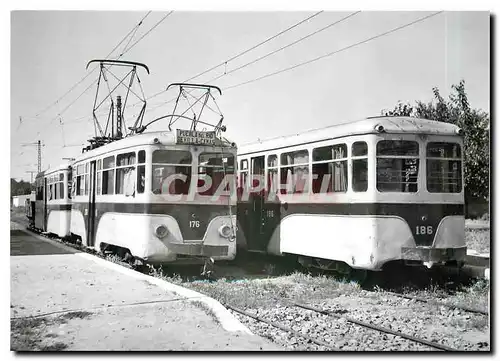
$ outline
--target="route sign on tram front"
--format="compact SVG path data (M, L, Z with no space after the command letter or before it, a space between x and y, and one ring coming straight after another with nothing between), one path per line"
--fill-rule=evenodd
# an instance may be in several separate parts
M199 131L185 130L177 129L177 144L181 144L204 145L215 145L215 141L216 137L215 131L211 131L207 132L203 131Z

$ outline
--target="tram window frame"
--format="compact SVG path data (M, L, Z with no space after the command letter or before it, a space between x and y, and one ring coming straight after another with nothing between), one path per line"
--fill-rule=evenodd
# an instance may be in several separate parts
M84 181L85 179L84 188L84 195L88 195L89 193L89 163L88 161L85 165L85 170Z
M339 143L330 145L314 148L312 152L312 189L313 193L346 193L348 189L348 183L349 179L348 170L348 148L346 143ZM326 189L323 184L325 177L328 173L329 177ZM319 178L318 171L322 167L324 171ZM329 151L328 153L320 154L324 151ZM337 175L339 179L337 183L336 179ZM344 180L340 180L341 176L343 176ZM330 157L323 157L328 154ZM342 152L345 156L340 156ZM338 169L339 173L335 174ZM315 175L318 175L316 180Z
M225 181L224 177L228 175L234 175L236 171L236 162L237 160L235 154L211 151L198 154L198 165L197 170L198 182L204 181L202 176L206 175L210 176L212 180L210 188L202 192L199 192L200 182L196 188L196 190L199 195L206 196L213 196L218 190L221 184ZM222 160L220 164L210 164L214 159L217 163L220 158ZM224 187L224 191L229 191L229 183ZM205 156L209 156L208 160L201 160ZM205 161L209 163L201 165ZM230 163L229 159L233 159ZM225 162L227 165L223 166ZM222 178L220 177L222 173Z
M98 159L96 162L96 195L101 195L102 191L102 159Z
M155 149L152 154L151 181L151 193L156 194L185 195L189 194L191 187L191 181L193 170L193 155L189 150L169 149ZM174 174L180 174L184 175L188 178L185 182L180 179L175 179L168 187L167 191L163 193L163 183L167 178ZM159 188L156 188L155 180L160 180L158 183ZM162 153L166 155L166 159L161 157ZM167 175L163 177L164 170L166 170ZM184 168L184 172L177 172ZM186 158L180 157L176 158L182 155ZM161 173L156 171L161 169ZM154 173L160 173L159 176ZM181 182L183 187L180 186Z
M40 179L41 178L37 179L35 183L36 183L36 195L35 200L43 200L43 192L42 181L41 183Z
M386 193L417 193L419 189L420 155L419 143L414 140L406 140L382 139L377 142L376 147L376 187L379 192ZM393 171L397 166L400 170ZM416 171L411 169L411 167L416 167ZM406 180L402 179L407 176Z
M267 172L266 176L267 182L267 186L266 188L268 193L278 194L280 185L279 170L279 159L277 154L268 154L267 157Z
M239 186L243 189L247 189L247 185L249 172L249 160L247 159L241 159L240 162L240 169L239 173L240 177L239 182Z
M102 165L102 195L113 195L115 187L115 176L114 178L115 172L115 154L107 157L103 158Z
M82 176L84 172L84 165L82 164L80 164L76 166L75 179L75 188L74 192L75 196L77 196L84 195L80 192L82 180Z
M73 179L72 175L72 171L71 171L67 173L67 188L66 186L67 192L67 197L68 199L72 199L72 191L73 185L72 183Z
M285 152L280 154L280 194L300 194L309 193L309 181L310 177L309 170L310 159L311 159L308 148L307 148ZM305 177L302 177L300 185L296 178L297 170L300 170ZM298 163L294 163L296 159L302 160ZM302 157L306 159L301 159L298 154L302 153ZM291 179L293 183L291 185L288 179ZM289 161L290 158L291 164Z
M366 192L368 189L369 174L368 169L368 145L366 141L354 141L351 146L351 156L350 158L352 171L351 176L351 183L352 191L357 193ZM364 179L358 178L363 174L365 175ZM357 147L361 145L361 149Z
M448 142L439 141L435 142L428 142L426 145L426 188L429 193L434 193L457 194L463 192L463 171L462 146L456 142ZM435 187L430 187L430 182L428 181L434 177L430 177L431 169L435 164L440 164L441 172L440 170L441 175L440 182L432 184ZM440 154L430 154L429 149L431 145L435 147L444 145L449 146L456 146L458 151L456 154L450 154L448 153L450 149L440 148ZM458 177L446 177L446 178L456 181L447 183L443 182L444 178L444 173L453 174L454 172L458 172ZM447 169L457 167L448 172L444 172L445 168L444 163ZM451 186L455 184L455 187Z
M137 188L137 194L141 194L145 192L146 180L145 182L146 174L146 169L145 165L146 161L146 154L145 150L139 150L138 152L137 163L137 178L136 182Z
M136 160L137 156L135 151L131 152L121 153L116 156L115 179L115 194L122 194L126 196L135 196L135 180L136 178L135 169Z

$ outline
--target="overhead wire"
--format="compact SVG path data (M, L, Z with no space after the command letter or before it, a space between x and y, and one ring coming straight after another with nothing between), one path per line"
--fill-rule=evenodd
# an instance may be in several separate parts
M289 31L306 22L322 13L324 11L319 11L315 13L300 21L285 29L274 35L243 51L220 63L204 71L199 73L182 82L186 83L199 77L219 67L228 63L229 62L234 60L263 45L285 33ZM146 99L149 100L159 95L166 92L168 90L163 90L154 94L150 97Z
M128 48L124 48L124 51L116 58L118 59L128 52L140 42L158 26L169 16L175 11L171 11L168 13L154 25L144 34ZM66 111L93 85L98 81L96 80L88 86L82 93L61 112L54 118L49 122L52 123L54 119L62 115ZM106 59L115 51L132 32L135 29L132 29L127 35L106 57ZM135 28L137 28L141 25L144 20L151 12L150 10L141 20L136 26ZM86 77L90 75L89 72ZM95 69L99 66L97 66L93 69Z
M297 44L315 35L336 25L341 23L346 20L360 13L362 11L356 11L346 16L341 19L336 21L301 38L278 49L268 53L254 60L249 62L218 76L214 78L209 80L208 83L209 83L222 77L231 74L244 68L248 66L258 62L266 58Z
M161 19L152 27L136 41L127 49L123 52L121 53L119 57L123 56L125 54L131 50L136 45L145 37L150 33L158 26L168 17L175 11L171 11L168 13Z
M374 40L405 28L415 24L426 20L439 14L444 11L439 11L434 13L418 19L406 24L397 27L390 30L356 43L334 51L312 59L268 74L237 84L229 86L224 88L224 90L234 89L235 88L274 76L297 68L317 61L322 59L339 53Z
M45 112L52 107L57 104L80 84L96 70L97 66L89 72L77 82L67 91L55 101L41 111L34 116L37 117ZM134 26L122 39L109 53L105 58L106 59L127 39L134 30L136 31L143 22L148 16L151 12L150 10L139 22L139 23Z

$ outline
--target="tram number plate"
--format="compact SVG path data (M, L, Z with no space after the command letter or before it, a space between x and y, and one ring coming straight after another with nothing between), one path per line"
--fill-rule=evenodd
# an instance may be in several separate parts
M200 226L200 221L198 220L193 220L189 221L189 227L192 228L199 228Z
M416 235L424 235L429 234L427 235L433 234L433 227L431 226L426 226L422 225L420 226L416 226Z

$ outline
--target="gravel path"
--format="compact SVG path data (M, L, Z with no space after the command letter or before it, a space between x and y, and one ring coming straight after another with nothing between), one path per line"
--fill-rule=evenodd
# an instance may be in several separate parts
M243 281L238 283L218 282L210 284L197 284L196 289L266 319L331 344L331 350L356 351L436 351L435 348L396 336L373 330L348 322L347 318L376 325L455 349L467 351L490 351L489 317L432 303L437 296L429 290L426 297L431 303L425 303L389 295L383 291L375 292L363 290L350 284L338 284L332 281L328 290L324 278L305 276L288 276L262 281ZM238 313L234 313L252 332L268 338L288 350L300 350L321 351L330 349ZM335 316L329 316L292 306L285 302L276 300L277 295L283 295L298 302L335 312ZM478 297L475 293L470 297ZM296 277L296 284L292 281Z
M470 351L489 351L489 330L484 330L484 324L487 329L487 317L474 315L458 310L451 310L445 307L429 308L414 301L383 298L376 300L358 297L344 296L334 301L330 300L314 306L336 312L338 316L329 316L296 307L279 305L273 308L262 308L248 309L247 311L307 335L330 343L333 349L348 351L435 351L436 349L404 338L368 329L348 322L347 317L397 331L456 349ZM323 351L328 349L274 327L239 314L234 314L254 332L270 339L289 350L308 350Z

